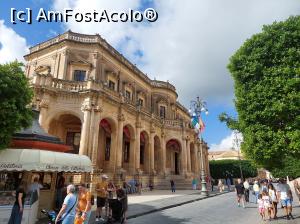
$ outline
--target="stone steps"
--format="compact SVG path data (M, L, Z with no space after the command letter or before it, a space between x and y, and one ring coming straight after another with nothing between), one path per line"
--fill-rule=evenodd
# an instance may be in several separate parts
M192 189L192 178L185 178L184 176L176 175L170 175L165 178L159 177L155 180L154 184L154 188L157 189L161 190L170 189L170 180L172 179L175 183L175 188L179 190L183 190Z

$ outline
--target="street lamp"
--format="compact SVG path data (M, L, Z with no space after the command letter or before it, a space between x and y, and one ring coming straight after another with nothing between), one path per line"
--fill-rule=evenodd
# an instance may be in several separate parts
M195 101L191 101L190 112L193 117L196 116L198 121L200 121L202 111L203 113L204 111L206 115L208 115L208 111L206 107L206 102L197 97L197 100ZM203 131L199 129L198 133L198 137L200 141L200 145L201 163L201 194L205 196L208 196L207 184L205 178L204 160L202 146L202 142L201 131Z
M240 172L240 176L242 180L243 178L243 174L241 164L240 150L240 146L241 140L238 135L240 133L236 130L233 131L234 135L233 142L233 147L236 151L237 149L238 154L239 164Z

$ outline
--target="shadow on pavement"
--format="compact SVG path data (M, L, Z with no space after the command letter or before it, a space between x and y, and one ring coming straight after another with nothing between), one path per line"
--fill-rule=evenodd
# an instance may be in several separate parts
M137 204L135 205L131 205L129 209L132 210L150 211L152 212L146 212L142 215L150 214L154 212L155 212L155 217L150 220L149 219L149 223L160 224L163 219L163 224L170 224L179 223L177 224L184 223L189 223L190 219L188 218L176 218L168 216L163 214L165 212L162 210L160 210L154 207L155 206L152 206ZM127 219L127 222L125 223L132 224L137 224L141 222L137 220L140 215L140 212L137 218L133 215ZM103 224L107 222L96 222L95 219L95 212L92 212L89 222L89 224ZM113 223L117 223L119 222L115 222Z

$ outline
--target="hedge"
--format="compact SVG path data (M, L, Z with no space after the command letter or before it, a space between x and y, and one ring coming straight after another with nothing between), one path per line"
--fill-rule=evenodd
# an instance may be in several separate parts
M257 176L257 169L250 161L246 160L240 160L242 161L236 160L219 160L215 161L211 161L209 162L210 168L210 173L213 179L223 179L229 176L233 178L237 178L240 177L240 164L241 162L241 166L244 179L245 178L253 177Z

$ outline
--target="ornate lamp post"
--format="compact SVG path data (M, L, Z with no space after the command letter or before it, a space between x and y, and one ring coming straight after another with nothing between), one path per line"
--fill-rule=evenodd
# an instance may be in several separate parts
M192 116L196 116L198 120L199 122L201 117L201 112L205 112L206 115L208 115L208 111L206 107L206 102L197 97L196 101L191 101L191 103L190 112ZM201 194L205 196L208 196L207 184L205 179L206 176L204 166L204 160L202 146L202 141L201 130L199 130L198 133L198 137L200 141L200 145L201 163L201 187Z

